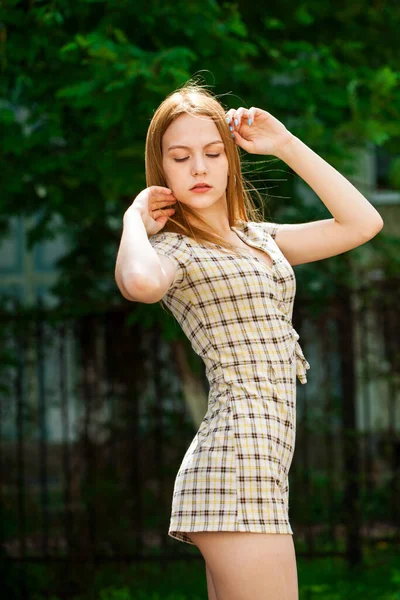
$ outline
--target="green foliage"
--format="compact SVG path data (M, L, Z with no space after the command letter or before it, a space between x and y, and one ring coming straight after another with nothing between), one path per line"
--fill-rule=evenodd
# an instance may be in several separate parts
M392 162L390 166L389 179L393 189L400 190L400 157L396 157Z
M3 92L0 101L0 132L2 139L0 213L0 232L5 233L11 215L38 215L29 237L30 245L63 232L69 240L69 252L58 262L63 276L53 290L74 313L125 303L116 286L113 275L124 212L145 184L144 147L146 131L154 110L165 96L195 74L203 72L227 109L233 106L261 106L279 117L292 131L343 172L350 174L352 167L351 150L369 143L398 145L400 104L397 37L400 20L400 7L395 3L372 5L366 0L340 7L314 0L300 4L287 0L271 5L207 1L163 3L139 0L133 3L119 0L44 0L27 4L18 0L9 0L0 7L0 85ZM267 195L269 218L277 217L280 222L298 222L330 216L324 205L308 209L294 191L294 179L282 164L287 182ZM299 288L322 305L334 292L334 282L348 280L350 271L342 255L309 267L299 274ZM261 179L254 169L258 157L244 156L249 166L249 178ZM140 319L150 307L134 305ZM276 175L268 169L262 175L267 181ZM60 225L54 226L53 216L60 216ZM165 319L164 313L153 318Z
M83 565L73 568L80 582L79 589L83 590L68 596L71 600L88 600L94 598L101 600L199 600L207 597L207 593L204 561L200 556L200 560L191 561L179 560L168 561L163 568L156 563L145 562L130 565L125 569L111 565L104 565L93 573L85 575ZM350 571L340 558L319 558L309 559L297 558L299 589L299 600L355 600L359 599L400 600L400 568L395 549L391 550L383 544L371 551L365 550L366 558L365 565ZM43 588L43 592L30 587L32 600L42 600L49 598L57 600L64 596L62 590L58 593L53 591L62 578L53 576L58 568L49 564L46 568L52 587ZM29 582L34 583L33 572L39 568L27 565L26 570L29 574Z

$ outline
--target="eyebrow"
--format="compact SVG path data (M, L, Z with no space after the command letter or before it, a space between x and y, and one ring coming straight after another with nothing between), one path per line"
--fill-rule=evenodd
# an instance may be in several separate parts
M183 145L173 145L168 148L168 152L173 149L180 148L186 149L190 150L191 148L187 146ZM204 146L205 148L213 144L220 143L220 144L224 144L225 143L221 140L216 140L208 143Z

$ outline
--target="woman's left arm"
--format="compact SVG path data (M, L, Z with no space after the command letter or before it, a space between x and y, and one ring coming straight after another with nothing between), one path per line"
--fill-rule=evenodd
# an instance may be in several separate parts
M290 263L294 265L315 261L337 255L359 246L373 238L383 228L383 219L372 205L346 178L299 139L288 131L285 126L269 113L256 108L242 109L233 112L233 123L235 118L239 126L234 125L234 134L236 143L251 153L275 155L282 160L310 186L329 210L334 218L295 224L281 224L274 239ZM248 125L247 117L252 119L252 125ZM246 116L246 124L241 122Z
M281 226L276 236L275 240L292 265L318 260L339 254L359 246L373 238L383 228L383 220L379 213L365 197L342 175L333 167L312 150L297 137L294 137L283 147L278 157L294 170L316 193L331 213L333 218L303 224L285 225Z

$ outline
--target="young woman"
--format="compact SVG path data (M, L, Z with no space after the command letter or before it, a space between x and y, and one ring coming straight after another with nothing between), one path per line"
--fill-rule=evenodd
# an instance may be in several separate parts
M157 109L150 124L146 142L146 164L147 188L140 192L125 213L115 275L121 294L129 300L146 303L161 302L172 311L197 354L203 359L210 386L208 410L183 459L175 481L169 536L197 546L205 558L209 600L297 600L298 594L296 561L288 504L289 490L288 475L294 451L296 423L296 375L304 385L309 365L298 342L299 336L291 322L296 285L293 266L337 255L367 242L379 232L384 224L378 212L350 182L302 142L271 114L257 107L225 110L217 99L198 85L188 84L166 98ZM243 187L238 146L251 154L273 155L283 160L312 187L331 213L333 218L298 224L275 224L260 219L248 192Z

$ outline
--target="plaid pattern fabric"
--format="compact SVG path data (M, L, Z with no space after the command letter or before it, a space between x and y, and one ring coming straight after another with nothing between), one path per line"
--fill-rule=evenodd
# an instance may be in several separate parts
M175 480L169 536L192 545L190 531L237 531L293 534L289 521L289 491L288 474L294 452L296 427L296 375L302 384L307 383L306 372L310 367L298 342L299 336L291 322L296 289L294 270L274 240L280 224L240 221L232 230L246 243L267 253L273 260L271 268L250 253L240 257L224 252L221 246L203 244L179 233L161 232L151 237L150 242L156 252L170 257L178 265L175 280L161 301L171 311L191 343L193 350L203 359L210 387L207 412L184 457Z

